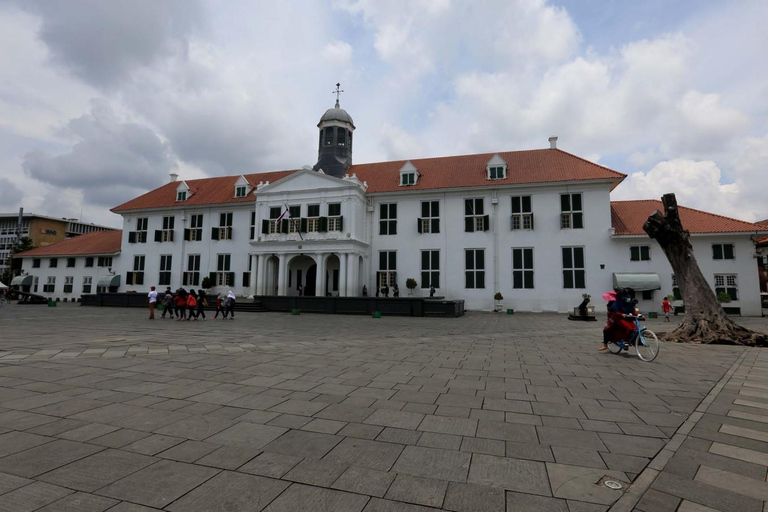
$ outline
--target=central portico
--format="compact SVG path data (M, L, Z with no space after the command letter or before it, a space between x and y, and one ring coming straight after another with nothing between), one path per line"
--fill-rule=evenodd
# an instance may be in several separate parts
M251 242L252 265L256 272L254 294L259 295L353 296L360 295L368 263L370 227L365 224L367 202L365 196L366 184L357 179L355 175L338 178L306 168L273 183L263 182L256 186L258 200L255 205L253 224L260 232Z

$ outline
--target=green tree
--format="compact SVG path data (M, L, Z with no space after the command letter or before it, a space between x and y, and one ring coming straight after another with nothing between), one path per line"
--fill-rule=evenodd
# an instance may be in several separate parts
M33 249L35 247L31 238L27 236L24 236L19 238L17 242L12 246L9 259L5 270L2 274L2 280L5 284L10 285L10 281L17 275L21 274L22 258L14 258L14 255Z

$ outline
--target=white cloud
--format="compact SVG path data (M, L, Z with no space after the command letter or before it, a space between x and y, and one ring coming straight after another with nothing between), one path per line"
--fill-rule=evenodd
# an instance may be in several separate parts
M351 45L344 41L335 41L325 45L321 53L322 57L331 64L338 65L348 65L351 61L353 50Z
M21 190L12 182L9 179L0 177L0 211L8 213L7 212L16 208L21 204L22 196Z

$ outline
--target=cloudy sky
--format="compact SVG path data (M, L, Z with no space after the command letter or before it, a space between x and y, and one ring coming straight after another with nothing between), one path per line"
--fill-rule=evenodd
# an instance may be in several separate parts
M295 168L316 162L316 120L334 103L333 84L343 82L342 104L357 122L355 162L548 147L548 136L559 135L559 147L631 175L613 194L614 199L654 198L673 190L683 204L749 220L768 218L768 29L768 2L763 1L575 0L386 0L290 1L102 0L0 0L0 212L17 209L119 225L109 208L166 182L170 171L187 178Z

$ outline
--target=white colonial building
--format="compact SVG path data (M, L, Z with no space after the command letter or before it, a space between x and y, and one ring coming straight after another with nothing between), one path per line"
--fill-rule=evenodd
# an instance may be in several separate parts
M201 287L206 276L216 292L231 289L239 295L318 295L361 296L364 286L372 297L380 286L399 284L401 296L407 295L406 280L412 278L418 283L413 295L426 296L431 284L443 298L465 300L467 309L491 310L496 292L503 294L504 307L524 311L567 311L580 303L585 292L595 297L621 283L643 282L648 289L637 295L643 309L657 309L662 297L676 292L671 268L658 245L643 234L642 223L661 204L657 201L610 202L610 193L626 176L556 148L556 138L550 138L550 149L505 152L352 165L353 120L338 104L321 117L317 165L311 168L182 181L174 174L169 183L112 209L124 218L119 257L113 256L113 267L120 278L119 291L146 292L152 284L160 288ZM700 266L715 290L728 292L743 315L761 314L754 239L766 227L682 207L682 222L690 231ZM66 268L33 267L34 251L23 262L26 273L46 279L56 273L57 288L48 295L59 297L58 282Z

